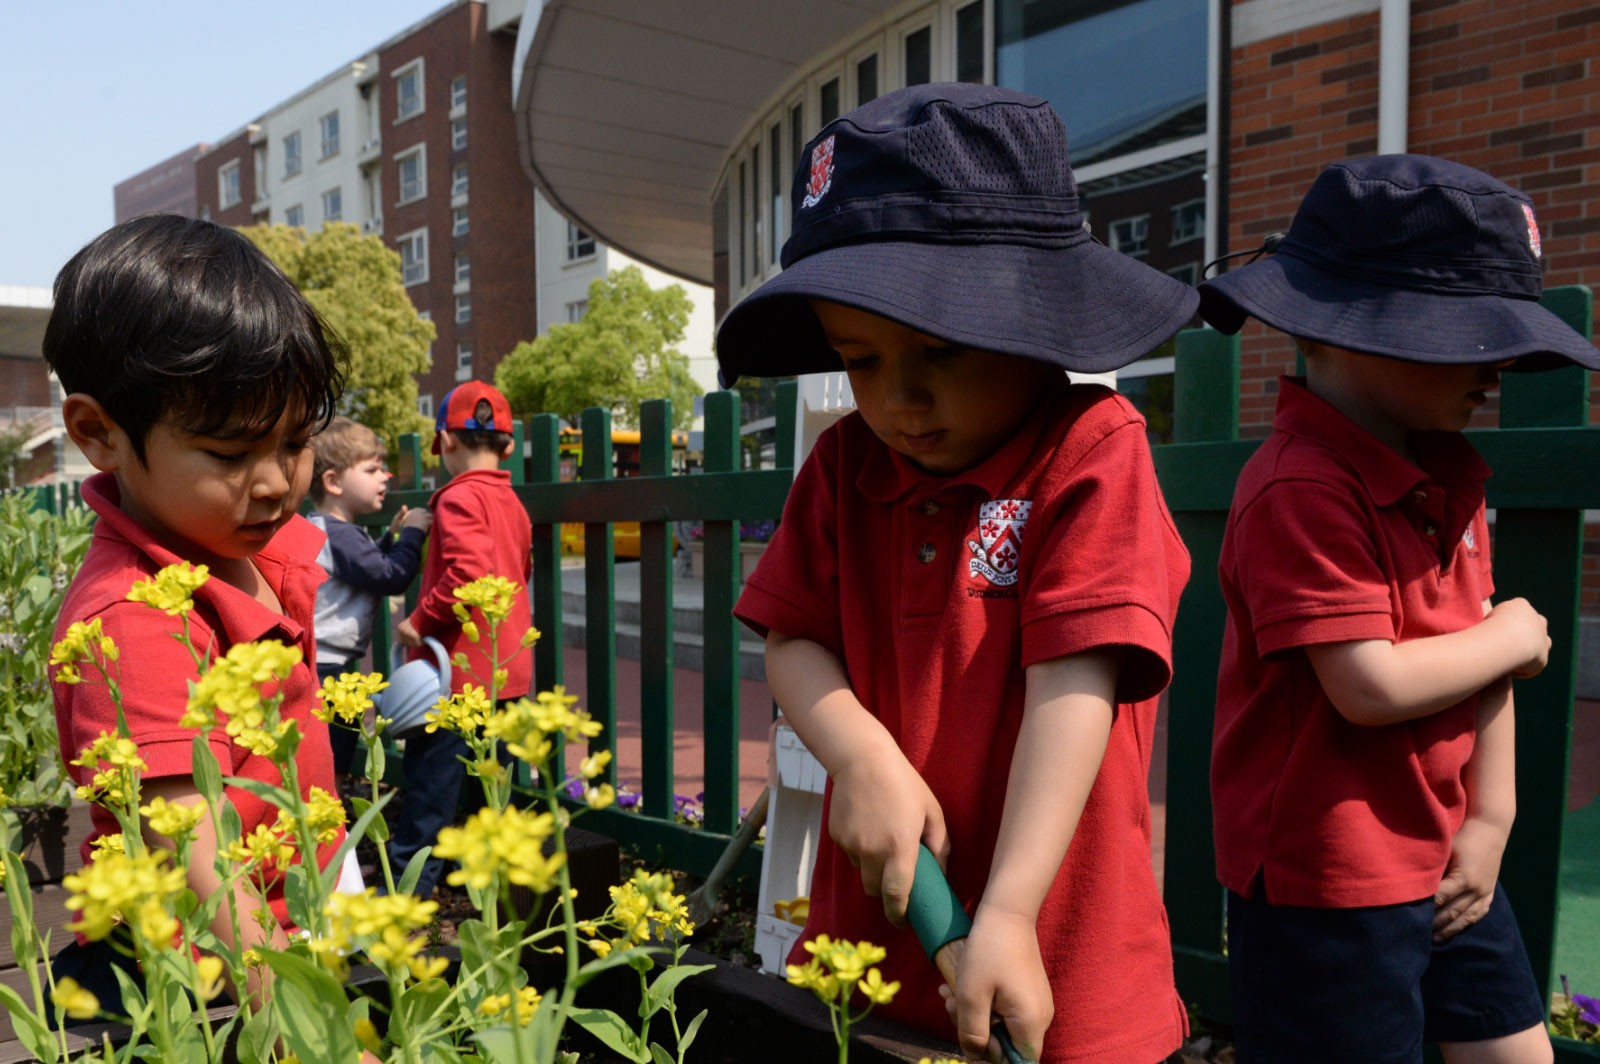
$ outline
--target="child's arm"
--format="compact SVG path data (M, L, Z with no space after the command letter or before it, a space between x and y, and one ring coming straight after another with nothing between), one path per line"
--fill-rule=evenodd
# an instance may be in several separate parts
M767 681L786 718L808 749L826 769L833 782L828 828L831 836L861 873L865 891L882 899L887 919L903 926L919 844L925 842L942 864L949 854L943 813L927 784L907 760L888 731L858 700L837 657L818 643L770 631L766 643Z
M328 522L329 547L334 565L332 576L357 590L382 595L395 595L405 591L417 575L425 534L420 517L416 523L409 524L388 549L384 549L359 526L343 522Z
M1523 598L1501 602L1478 624L1458 632L1395 643L1379 639L1309 645L1305 648L1319 682L1340 714L1353 723L1374 727L1425 717L1457 703L1502 677L1527 678L1538 674L1546 664L1551 643L1545 619Z
M1434 941L1443 941L1483 918L1491 905L1503 853L1516 813L1515 770L1515 720L1511 679L1505 677L1484 689L1480 696L1474 750L1463 771L1467 804L1465 820L1453 839L1449 866L1435 895ZM1487 599L1484 604L1486 614L1492 609Z
M961 961L954 996L957 1026L963 1051L972 1059L987 1059L992 1015L1004 1019L1013 1041L1024 1054L1037 1058L1054 1011L1052 990L1042 962L1036 930L1037 915L1064 859L1101 764L1113 721L1117 665L1113 653L1097 650L1041 662L1027 668L1023 719L1011 765L1005 805L990 873Z

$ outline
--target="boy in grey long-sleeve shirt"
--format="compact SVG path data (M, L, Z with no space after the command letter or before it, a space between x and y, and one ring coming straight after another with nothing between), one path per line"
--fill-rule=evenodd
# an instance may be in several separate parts
M386 596L402 593L416 577L432 515L426 508L400 508L385 535L375 541L365 529L353 523L356 517L382 510L390 474L385 467L386 447L373 430L340 416L313 439L314 467L310 492L316 511L309 519L328 535L317 561L330 575L318 590L315 614L318 677L323 679L352 669L368 650L376 618ZM329 727L336 770L349 772L357 740L355 731L336 725ZM387 672L388 662L374 663L378 671Z

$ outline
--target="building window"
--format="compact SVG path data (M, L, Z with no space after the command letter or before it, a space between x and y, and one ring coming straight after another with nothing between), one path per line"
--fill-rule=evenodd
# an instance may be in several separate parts
M470 228L468 208L463 206L452 208L452 235L458 237L468 235Z
M319 118L321 159L336 155L340 150L340 120L338 111L332 111Z
M424 108L423 78L424 74L422 61L418 60L395 73L397 101L397 121L406 119L422 112Z
M467 164L461 163L454 166L452 173L452 196L466 195L468 191L468 169Z
M596 245L594 239L569 221L567 225L566 258L567 262L573 262L594 256L596 252Z
M473 350L470 342L462 342L457 344L457 360L455 377L457 381L471 380L473 372Z
M769 164L769 199L771 204L772 234L769 249L769 264L778 264L785 225L784 196L786 185L782 163L782 125L780 121L770 127L768 140Z
M471 321L471 296L463 294L455 296L455 324L465 324Z
M224 210L236 205L241 201L240 162L235 160L221 167L218 172L219 190L219 207Z
M1144 255L1148 252L1148 232L1149 214L1117 220L1112 223L1110 232L1112 249L1137 258Z
M454 260L454 276L456 285L470 284L470 261L468 255L464 253L457 253Z
M1181 204L1172 208L1172 227L1171 244L1175 245L1203 238L1205 234L1205 201L1201 199Z
M284 176L289 177L299 174L302 168L301 137L299 132L295 131L286 135L283 139L284 163Z
M566 322L574 324L580 322L587 312L588 300L578 300L565 304Z
M834 78L820 86L819 92L819 128L826 125L838 117L840 104L840 87L838 78Z
M286 208L285 213L285 223L288 227L295 228L303 227L304 223L303 205L295 204Z
M451 100L450 105L452 110L466 107L467 93L467 78L462 75L454 78L450 85Z
M932 28L925 26L907 35L904 39L903 49L904 65L904 84L908 86L924 84L932 81Z
M878 56L874 53L856 63L857 106L860 106L876 98L879 93L878 82Z
M322 214L324 223L342 220L342 190L338 187L322 192Z
M427 229L420 229L399 237L397 243L402 259L402 273L403 283L408 286L428 281Z
M752 211L749 225L751 249L750 258L753 274L760 277L762 256L762 222L765 206L759 185L761 180L761 150L758 142L751 150L751 203Z
M419 394L417 400L417 408L420 415L431 420L434 416L433 403L433 396L430 394Z
M984 51L985 21L983 15L984 4L980 0L957 10L955 14L956 66L955 76L957 81L971 83L982 83L984 79L985 58Z
M738 169L738 213L733 222L736 230L745 225L747 213L747 163L741 162ZM747 280L746 254L746 243L741 232L738 236L738 277L741 288Z
M1199 283L1199 267L1197 263L1191 262L1169 268L1166 272L1173 277L1192 287Z
M406 152L396 155L397 173L399 195L398 202L404 204L424 197L426 193L425 145L419 145Z
M468 143L468 129L466 120L458 118L451 121L451 137L452 149L456 151L465 150Z

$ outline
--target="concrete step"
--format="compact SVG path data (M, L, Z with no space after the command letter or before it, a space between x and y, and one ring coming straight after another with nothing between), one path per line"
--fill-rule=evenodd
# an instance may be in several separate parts
M704 672L704 635L699 631L686 631L674 626L674 663L675 667ZM739 671L741 678L765 682L764 644L741 626ZM639 624L619 621L615 624L615 641L618 658L638 661L641 656L641 632ZM564 640L568 647L585 648L587 634L584 615L580 612L565 612L563 616ZM624 603L618 602L618 613L620 617Z

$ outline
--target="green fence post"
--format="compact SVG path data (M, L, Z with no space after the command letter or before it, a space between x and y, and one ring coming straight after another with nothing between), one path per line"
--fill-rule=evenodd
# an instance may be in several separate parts
M585 708L603 729L588 745L590 753L603 749L616 750L617 705L616 698L615 563L613 530L610 521L584 523L586 620L585 641L587 687ZM592 483L613 478L613 454L610 410L593 406L580 414L583 445L580 479ZM617 777L617 764L614 756L602 778L614 785Z
M564 639L562 601L561 525L559 521L540 520L540 515L530 514L533 519L532 536L532 582L533 622L541 634L535 646L535 691L545 691L564 684ZM559 418L552 414L540 414L529 420L527 432L531 447L529 483L537 485L559 483Z
M667 817L672 815L674 791L674 746L675 712L673 687L675 658L673 622L674 599L672 525L664 519L640 522L640 649L642 773L641 790L644 810L651 815ZM640 405L641 444L640 471L641 477L666 477L672 475L672 405L669 399L649 400Z
M777 469L793 469L796 461L796 437L798 401L798 383L792 379L781 382L776 388L775 465Z
M1518 816L1501 865L1501 878L1514 905L1536 978L1547 1001L1553 979L1554 952L1560 905L1561 844L1568 789L1576 679L1583 512L1577 509L1499 509L1494 527L1494 562L1497 599L1524 596L1547 618L1552 646L1547 668L1536 678L1516 682ZM1502 381L1501 431L1588 425L1589 372L1573 367L1532 374L1507 373ZM1584 335L1592 335L1592 297L1588 289L1575 286L1548 291L1543 302ZM1495 480L1489 480L1490 506L1494 506Z
M1207 463L1199 474L1218 480L1203 486L1213 501L1203 509L1175 513L1174 519L1191 556L1192 572L1181 602L1174 634L1174 678L1168 697L1166 821L1163 893L1171 927L1177 983L1185 1001L1198 1003L1205 1015L1224 1020L1230 1016L1226 963L1222 953L1224 912L1223 893L1215 878L1209 768L1217 673L1226 611L1216 573L1235 468L1227 463ZM1175 345L1174 438L1176 445L1224 442L1238 438L1239 339L1209 329L1180 332Z
M524 427L522 422L516 420L512 427L514 442L512 451L499 465L500 469L508 471L511 475L512 486L521 486L527 482L526 470L528 462L524 442Z
M704 527L704 720L705 829L726 834L736 827L739 774L739 636L732 612L740 587L737 520L706 520ZM705 473L736 472L741 466L738 393L718 390L705 396Z

